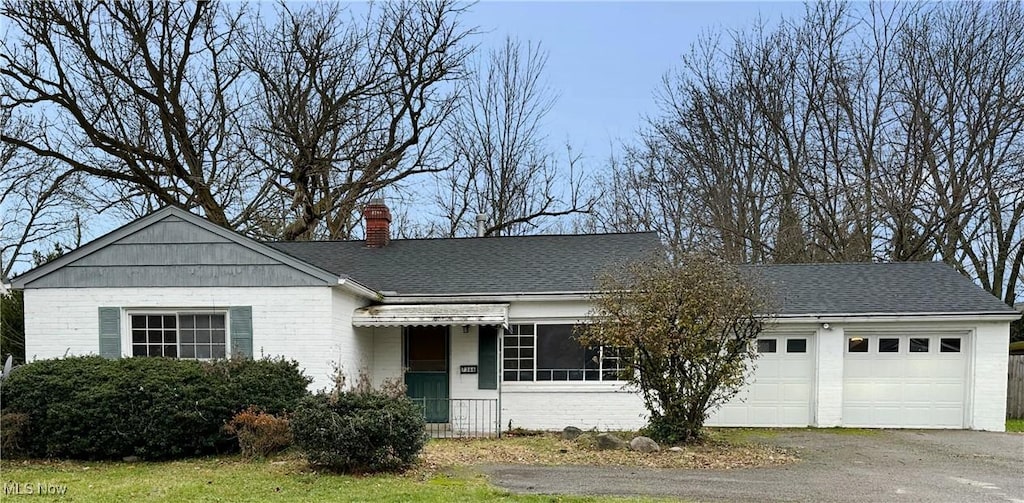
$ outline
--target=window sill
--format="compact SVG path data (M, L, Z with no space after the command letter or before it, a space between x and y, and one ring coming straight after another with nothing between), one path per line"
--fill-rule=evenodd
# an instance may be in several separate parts
M625 381L603 381L599 382L589 381L532 381L528 382L518 381L504 381L501 386L502 393L560 392L591 393L626 392L633 392L629 388L629 383Z

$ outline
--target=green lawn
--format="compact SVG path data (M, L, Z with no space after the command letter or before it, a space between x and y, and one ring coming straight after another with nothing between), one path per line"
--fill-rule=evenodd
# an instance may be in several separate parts
M1011 432L1024 432L1024 419L1007 419L1006 424L1006 431Z
M0 475L5 485L4 501L13 501L12 491L29 488L36 494L40 483L43 487L66 488L64 496L40 497L33 494L31 500L92 501L229 501L233 502L292 501L386 501L403 502L484 501L549 502L555 501L578 502L635 501L620 499L512 495L489 485L483 477L469 472L454 474L433 473L421 470L402 475L348 476L317 472L309 468L304 461L292 455L266 461L247 462L237 457L207 458L161 463L2 461Z

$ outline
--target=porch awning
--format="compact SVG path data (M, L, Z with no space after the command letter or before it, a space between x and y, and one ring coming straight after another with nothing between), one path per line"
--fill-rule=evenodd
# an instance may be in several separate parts
M356 309L353 314L352 326L372 327L395 326L465 325L507 325L508 317L508 304L397 304L372 306Z

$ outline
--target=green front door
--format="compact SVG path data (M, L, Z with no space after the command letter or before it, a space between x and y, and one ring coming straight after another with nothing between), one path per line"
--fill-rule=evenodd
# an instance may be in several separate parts
M448 327L430 326L432 327L407 327L404 333L405 381L408 396L424 407L426 420L431 423L445 423L449 421L448 388L449 377L448 344L449 338Z

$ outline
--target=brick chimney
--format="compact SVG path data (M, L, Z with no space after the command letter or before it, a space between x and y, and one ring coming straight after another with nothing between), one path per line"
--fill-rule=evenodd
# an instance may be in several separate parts
M390 240L390 227L391 217L389 209L382 199L372 199L363 207L363 215L365 219L365 236L366 246L372 248L380 248L386 246Z

